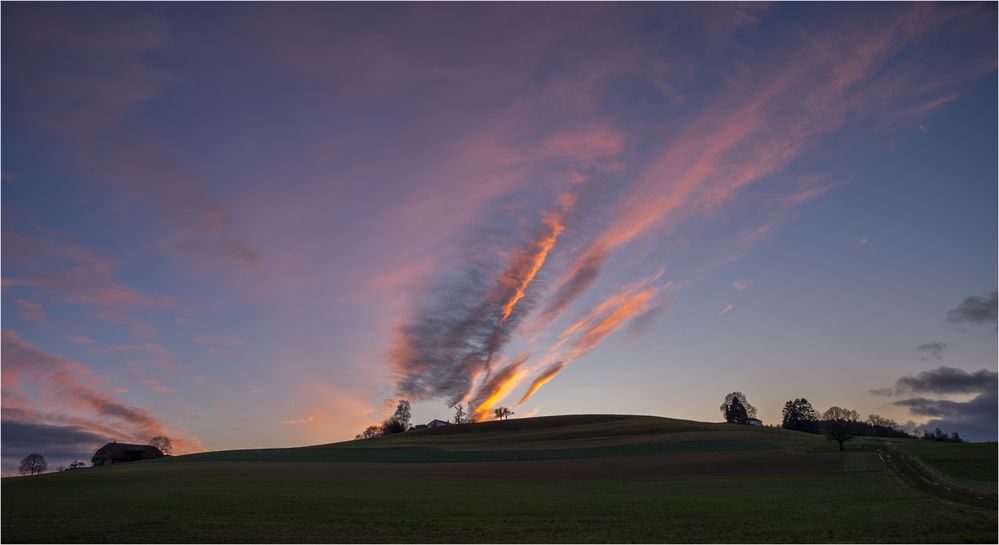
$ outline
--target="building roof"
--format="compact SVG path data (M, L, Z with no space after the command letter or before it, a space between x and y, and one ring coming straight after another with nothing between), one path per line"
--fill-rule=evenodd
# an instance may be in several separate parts
M113 459L143 459L160 457L165 455L157 448L151 445L143 445L112 442L106 444L97 451L94 456L109 456Z

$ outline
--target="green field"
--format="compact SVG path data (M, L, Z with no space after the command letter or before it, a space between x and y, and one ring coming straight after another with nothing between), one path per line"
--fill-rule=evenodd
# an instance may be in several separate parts
M524 419L414 432L385 438L303 448L226 451L25 478L3 479L2 538L4 542L737 542L996 542L997 515L994 498L954 502L915 487L880 462L877 439L856 440L842 453L822 437L787 431L646 417L580 416ZM967 449L957 456L983 466L996 463L996 447ZM934 448L970 446L946 444Z

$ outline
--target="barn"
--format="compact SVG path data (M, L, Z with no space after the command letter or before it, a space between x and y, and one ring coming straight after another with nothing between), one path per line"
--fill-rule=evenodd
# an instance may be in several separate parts
M115 441L106 444L97 450L92 457L92 464L95 466L103 466L126 462L152 459L165 456L159 449L151 445L142 445L122 443L118 443Z
M448 422L436 419L434 419L425 426L428 428L435 428L444 426L448 425Z

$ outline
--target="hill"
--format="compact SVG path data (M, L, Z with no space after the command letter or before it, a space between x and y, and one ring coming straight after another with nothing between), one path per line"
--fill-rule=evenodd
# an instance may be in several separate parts
M859 439L849 443L844 454L822 437L784 430L625 415L578 415L509 420L417 431L381 438L296 448L221 451L36 477L3 480L3 541L18 542L400 542L996 542L995 500L938 496L932 487L920 488L882 463L883 440ZM980 468L979 457L996 457L996 447L950 456Z

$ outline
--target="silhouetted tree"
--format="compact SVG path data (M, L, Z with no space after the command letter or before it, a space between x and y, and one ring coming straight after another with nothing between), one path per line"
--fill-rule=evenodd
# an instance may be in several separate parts
M875 414L870 414L863 423L863 428L858 428L856 432L859 435L871 435L885 437L911 437L910 434L902 430L900 425L892 419Z
M61 465L59 466L57 466L56 469L57 472L62 472L66 470L65 466Z
M45 472L47 469L47 463L42 455L37 453L32 453L20 461L19 473L23 475L27 474L32 475Z
M875 428L885 428L896 429L898 426L897 422L889 418L874 414L870 414L866 420L867 424Z
M169 437L162 435L158 435L149 440L149 444L159 449L162 453L166 454L170 454L172 450L172 442Z
M828 439L837 441L840 451L844 451L844 443L854 437L856 428L863 425L858 422L859 416L856 411L833 406L823 413L823 418L822 429Z
M822 420L826 420L830 421L835 420L839 420L851 422L855 421L859 421L859 415L856 411L835 406L833 406L822 414Z
M854 437L853 433L850 431L849 422L842 420L832 420L824 423L824 429L827 439L837 441L841 453L844 449L844 443Z
M70 463L68 469L77 469L84 468L86 464L84 462L80 461L75 461Z
M411 403L407 400L400 400L392 418L397 423L403 427L402 431L406 431L410 428L411 410Z
M395 417L391 417L383 422L381 427L382 435L390 435L407 431L407 427L401 422L395 419Z
M816 412L810 403L804 398L799 398L786 402L782 411L782 427L788 429L811 432L815 431L817 417Z
M494 414L497 419L508 419L510 415L515 413L506 407L499 407L494 410Z
M757 413L757 409L749 403L745 395L742 392L737 391L727 394L720 409L726 421L732 423L745 423L750 418L755 418Z
M380 425L371 425L359 434L355 436L355 439L368 439L378 437L383 435L382 426Z
M458 403L455 407L456 410L454 420L454 424L461 424L467 422L465 413L462 405Z
M965 442L956 431L949 435L938 427L932 432L924 431L921 439L945 442Z

